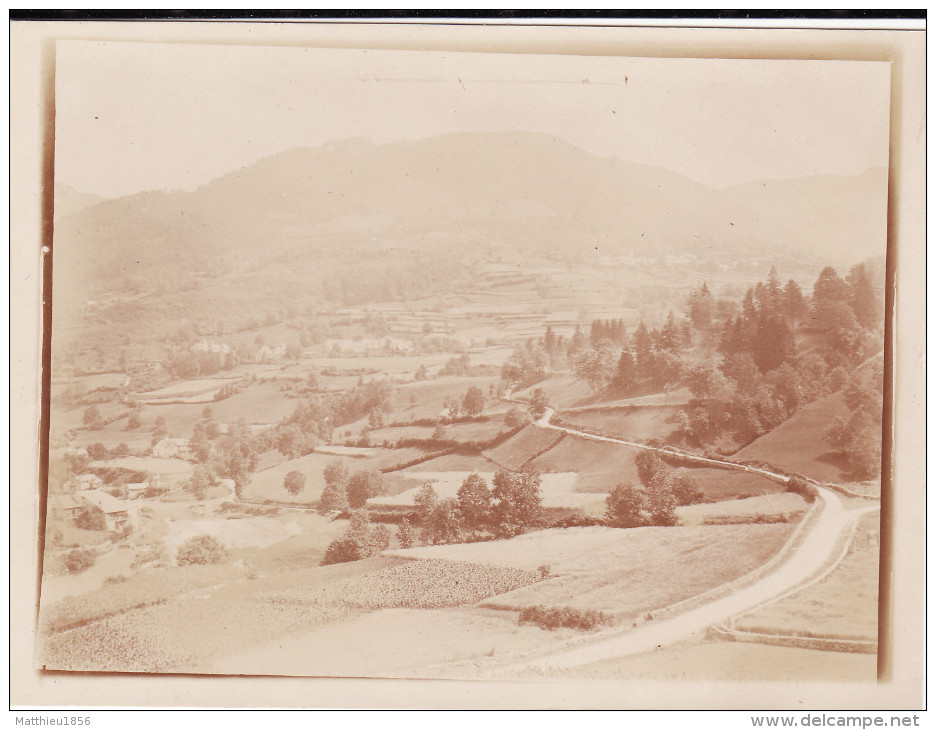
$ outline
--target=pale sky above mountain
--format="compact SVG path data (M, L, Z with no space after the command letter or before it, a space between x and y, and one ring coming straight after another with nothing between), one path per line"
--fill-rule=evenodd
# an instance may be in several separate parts
M529 130L550 133L595 154L664 167L716 188L758 179L778 179L820 174L850 175L887 164L890 64L877 62L674 59L304 49L276 47L63 41L56 46L56 178L82 192L114 197L150 189L191 189L285 149L362 136L378 144L465 131Z

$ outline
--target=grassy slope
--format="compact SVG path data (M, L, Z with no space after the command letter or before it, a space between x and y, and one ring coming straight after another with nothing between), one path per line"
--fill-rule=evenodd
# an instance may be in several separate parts
M765 477L752 473L714 468L683 468L683 472L695 481L697 486L705 495L708 499L715 500L735 499L782 492L784 488L781 484Z
M506 541L415 548L397 554L426 558L439 558L530 569L546 564L555 577L488 600L485 605L513 608L536 605L563 606L611 611L628 620L728 582L766 562L781 546L794 527L787 524L660 528L640 528L625 530L597 527L539 531Z
M849 475L843 470L841 460L830 452L830 448L824 438L824 432L833 421L836 414L846 409L841 395L834 394L803 407L792 417L771 432L761 437L733 455L734 460L764 461L778 467L823 481L838 482L850 481Z
M666 438L677 428L674 417L679 408L675 406L648 406L594 410L572 411L560 414L563 420L571 426L594 430L608 435L631 439Z
M578 437L567 435L554 447L533 461L533 467L542 472L554 471L558 472L575 471L580 475L576 491L603 493L610 491L615 485L623 481L629 481L635 484L639 482L634 461L640 450L634 447L593 441Z
M596 396L586 382L574 375L568 374L558 374L515 393L515 397L522 399L529 399L535 390L542 389L546 394L550 405L557 408L564 408L594 402Z
M505 442L492 449L485 451L484 455L493 461L509 469L519 469L526 461L539 452L560 440L561 435L556 432L544 430L533 425L529 425ZM575 471L571 466L570 468L555 469L555 471Z
M483 392L486 399L490 400L489 389L490 384L498 385L499 377L495 376L470 377L455 376L447 376L439 378L407 384L396 388L394 395L393 411L388 420L406 422L412 419L435 418L439 416L447 399L455 398L461 401L463 394L472 386L480 388Z

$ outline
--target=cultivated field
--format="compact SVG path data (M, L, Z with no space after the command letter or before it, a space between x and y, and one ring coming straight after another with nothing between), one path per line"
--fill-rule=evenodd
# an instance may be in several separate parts
M641 449L634 447L595 441L571 435L565 435L557 445L532 461L532 467L542 472L573 470L579 474L577 489L582 492L607 493L618 483L623 482L639 483L636 467L634 461ZM554 438L560 434L550 431L543 431Z
M396 556L426 559L442 559L531 570L547 565L550 577L536 584L485 601L483 606L514 610L530 606L567 607L607 611L623 623L645 618L646 614L739 578L765 562L778 551L792 531L792 525L770 524L693 527L616 529L600 527L557 529L529 533L511 540L415 548L387 553Z
M564 438L561 434L539 428L533 425L528 425L519 432L505 442L485 451L484 456L505 468L515 470L522 468L528 461L537 455L552 448Z

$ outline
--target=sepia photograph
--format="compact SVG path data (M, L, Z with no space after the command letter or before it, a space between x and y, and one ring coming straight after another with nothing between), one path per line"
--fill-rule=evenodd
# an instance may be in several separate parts
M292 45L60 39L54 43L49 285L48 382L34 668L47 673L456 680L470 683L653 682L880 683L888 646L888 490L892 488L892 318L893 252L888 249L894 73L887 60L832 60L302 47Z

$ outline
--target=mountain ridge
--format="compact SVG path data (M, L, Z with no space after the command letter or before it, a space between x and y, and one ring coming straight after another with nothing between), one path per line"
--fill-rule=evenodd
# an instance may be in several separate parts
M458 248L478 243L506 250L527 246L549 246L581 255L596 248L611 254L699 251L699 246L743 252L782 250L813 255L824 250L838 258L853 252L856 261L883 251L882 222L872 220L882 205L874 205L881 180L861 176L748 183L717 190L663 168L594 155L554 136L538 132L449 133L416 141L375 144L361 138L286 150L229 173L190 191L147 191L90 205L56 220L55 250L68 269L98 278L174 265L204 266L233 252L287 244L307 247L309 255L330 257L353 244L365 252L396 244L415 250L449 241ZM91 258L95 267L81 266Z

